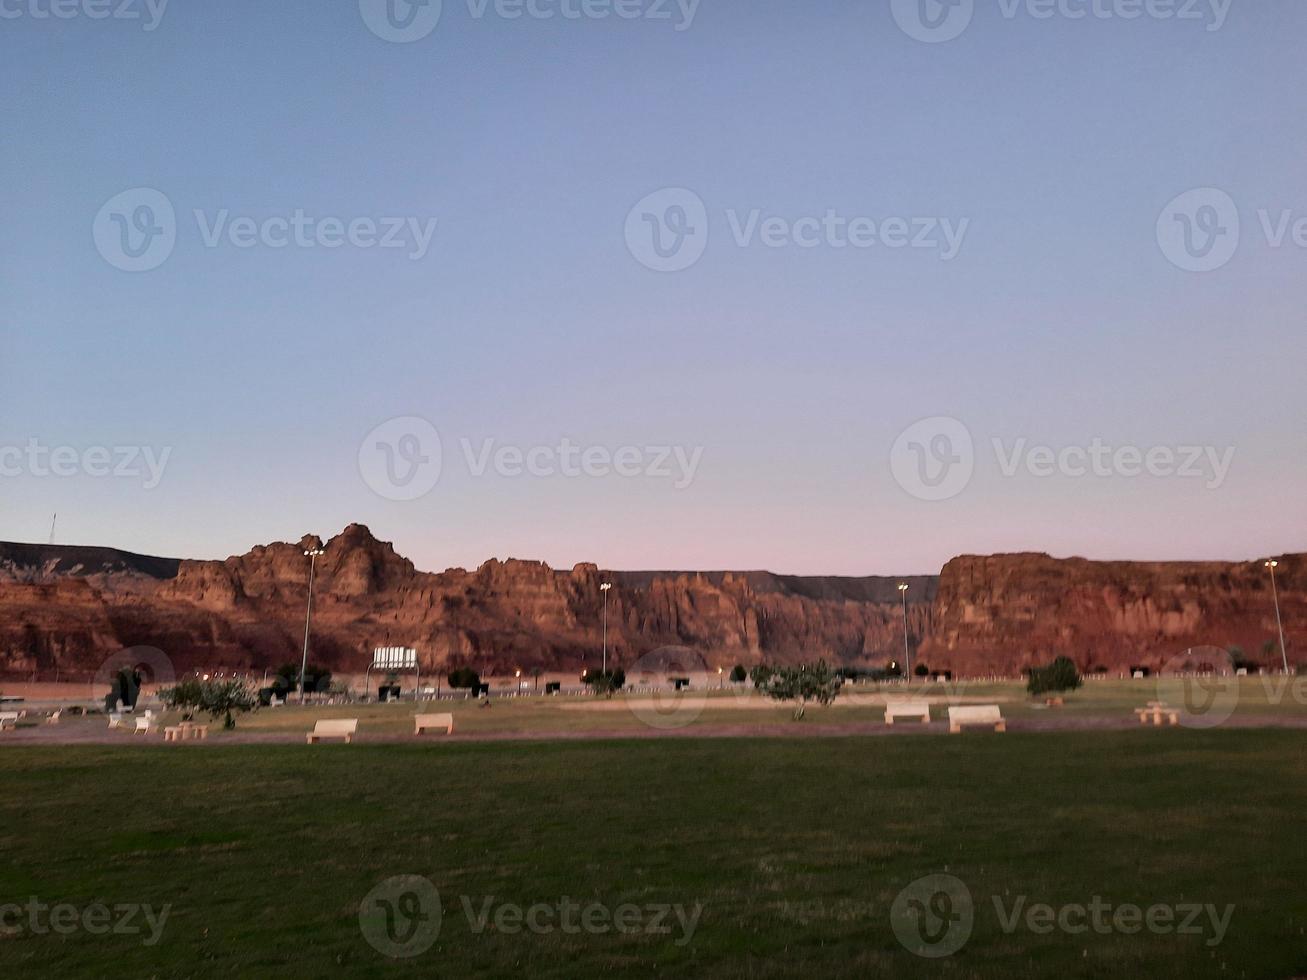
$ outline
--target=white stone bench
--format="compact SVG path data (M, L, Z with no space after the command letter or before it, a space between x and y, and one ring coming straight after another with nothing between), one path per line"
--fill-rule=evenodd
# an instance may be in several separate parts
M925 723L930 722L929 702L922 700L907 700L903 701L889 701L886 706L885 721L886 726L892 726L896 718L915 718Z
M1002 718L999 705L989 705L955 706L949 707L950 733L960 733L964 725L987 726L992 726L996 732L1006 732L1006 721Z
M0 731L7 727L16 729L18 720L20 716L18 712L7 711L5 712L0 712Z
M346 743L350 743L358 725L358 719L323 719L317 721L313 731L307 734L306 739L308 744L313 744L321 740L329 738L342 738Z
M454 719L452 713L444 713L440 714L415 714L415 735L420 735L425 730L444 729L447 734L453 734L454 728Z

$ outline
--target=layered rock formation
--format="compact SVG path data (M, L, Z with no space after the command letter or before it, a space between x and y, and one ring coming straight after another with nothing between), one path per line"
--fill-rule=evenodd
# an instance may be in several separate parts
M609 581L608 634L611 661L628 668L667 648L690 648L711 667L824 658L840 665L883 666L903 651L903 618L896 578L794 577L761 572L602 572L590 563L565 571L527 560L489 561L474 571L423 572L358 524L324 543L315 537L263 546L224 561L175 561L102 549L0 544L0 672L66 676L92 672L105 657L124 647L147 644L164 650L178 668L269 668L300 658L309 569L303 550L318 546L312 656L338 671L363 670L375 645L414 646L427 673L465 664L485 672L575 669L596 664L600 653L604 581ZM916 663L962 675L1009 673L1066 653L1083 669L1161 665L1191 646L1241 647L1250 660L1274 667L1280 658L1269 575L1261 563L1140 563L1055 559L1041 553L954 558L938 576L909 577L908 626ZM1307 555L1287 555L1277 570L1290 659L1307 647Z
M179 668L268 667L299 658L309 571L304 549L323 546L314 589L313 656L338 670L362 670L376 645L414 646L428 671L466 664L487 671L576 668L598 662L604 609L600 582L613 581L608 608L608 643L612 662L629 666L662 647L696 650L710 667L823 657L842 664L882 663L902 652L903 623L896 578L791 578L762 572L732 573L635 572L602 574L592 563L561 572L539 562L490 560L474 571L422 572L358 524L323 544L317 537L263 546L224 561L167 561L86 549L50 549L23 565L12 551L7 565L0 551L0 600L9 612L0 623L0 668L15 672L92 670L99 659L126 645L153 645L165 650ZM908 628L914 644L928 631L935 578L913 577ZM82 608L75 614L54 596L59 589L75 589Z
M1058 655L1069 655L1084 670L1145 666L1156 669L1190 649L1207 646L1238 647L1251 660L1273 668L1281 663L1271 580L1263 561L1236 563L1210 562L1096 562L1080 558L1056 559L1044 553L955 557L941 572L931 631L919 654L932 667L971 675L994 672L1011 674L1028 665L1045 663ZM1276 570L1280 605L1290 657L1307 642L1307 555L1283 555Z

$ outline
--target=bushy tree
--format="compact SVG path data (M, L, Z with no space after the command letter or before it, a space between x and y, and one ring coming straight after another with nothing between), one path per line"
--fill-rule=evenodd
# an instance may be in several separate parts
M758 664L749 671L749 678L757 690L763 690L775 671L771 666L764 664Z
M741 664L737 664L733 668L730 674L730 681L733 683L743 683L748 677L748 673L745 667Z
M1082 684L1082 678L1073 661L1064 656L1059 656L1050 665L1030 668L1027 687L1030 694L1034 696L1045 693L1054 693L1078 689Z
M451 689L478 689L481 683L479 675L474 669L463 667L451 671L446 678Z
M760 689L767 695L776 700L797 702L793 719L798 720L804 716L809 700L828 707L838 695L843 679L826 664L824 660L819 663L774 669Z
M620 669L615 669L607 672L597 671L587 674L585 679L586 683L596 695L604 695L609 696L625 687L626 677L624 670Z
M304 673L305 692L329 692L333 673L324 666L310 662L305 666ZM289 691L298 690L301 664L292 662L284 664L277 669L275 687Z
M245 712L253 709L257 703L257 693L242 680L232 678L202 681L194 679L183 681L173 687L160 692L160 699L170 708L185 711L200 711L208 714L215 720L220 716L224 718L224 729L235 729L234 712Z

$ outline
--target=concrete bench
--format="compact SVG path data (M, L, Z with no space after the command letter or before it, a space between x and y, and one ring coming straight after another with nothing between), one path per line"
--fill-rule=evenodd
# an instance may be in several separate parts
M960 733L964 725L979 726L992 726L996 732L1006 732L1006 721L1002 718L999 705L953 706L949 708L950 733Z
M7 728L5 727L16 729L19 716L18 712L7 711L5 712L0 712L0 730Z
M347 743L351 743L358 726L358 719L323 719L316 722L313 731L306 735L307 744L313 744L326 738L341 738Z
M929 702L918 700L909 700L905 701L891 701L886 704L885 722L886 726L892 726L896 718L915 718L925 723L929 723L930 719L929 708Z
M1147 707L1134 709L1134 713L1138 716L1141 724L1146 725L1150 721L1156 726L1162 726L1164 717L1168 719L1171 725L1179 725L1179 713L1177 709L1171 708L1160 702L1149 702Z
M447 734L453 734L454 728L454 719L451 713L441 714L419 714L415 716L415 735L420 735L425 730L444 729Z

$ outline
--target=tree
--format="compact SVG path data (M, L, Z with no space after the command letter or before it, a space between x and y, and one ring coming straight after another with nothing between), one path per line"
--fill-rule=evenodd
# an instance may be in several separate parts
M222 680L188 680L160 693L160 697L169 708L184 710L197 710L207 713L215 720L221 715L224 719L224 729L235 729L234 712L245 712L253 709L257 702L256 693L245 682L235 678Z
M774 669L760 689L772 699L782 701L797 701L797 706L793 716L795 720L803 719L808 701L815 701L824 706L831 704L838 695L843 679L828 666L824 660L814 665L804 665Z
M764 664L760 664L752 668L749 672L749 677L757 690L763 690L770 679L774 672L774 668Z
M321 664L309 663L304 667L304 683L306 692L326 692L330 690L332 672ZM301 665L297 663L291 662L282 665L277 671L274 686L283 690L293 691L298 689Z
M1064 656L1060 656L1047 666L1030 668L1027 689L1033 697L1044 693L1053 693L1077 689L1082 685L1081 676L1073 661Z
M920 663L913 668L913 673L918 677L925 677L929 675L930 671L927 665Z
M736 664L733 668L730 674L730 681L733 683L742 683L749 677L746 668L741 664Z
M478 689L481 683L479 675L475 670L467 667L462 667L449 672L447 679L449 686L453 689Z
M587 685L591 688L596 695L604 695L611 697L613 693L622 689L626 683L625 671L621 669L615 669L607 672L597 671L587 674L585 680Z

